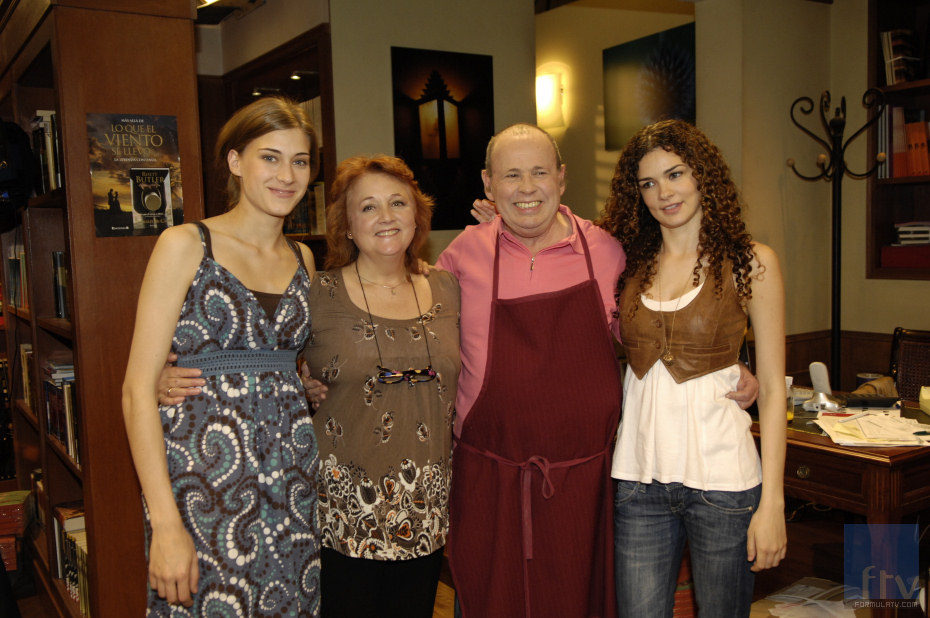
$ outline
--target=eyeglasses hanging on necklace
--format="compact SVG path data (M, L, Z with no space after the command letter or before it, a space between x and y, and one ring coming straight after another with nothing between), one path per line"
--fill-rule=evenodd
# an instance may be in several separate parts
M393 384L405 381L411 386L419 382L431 381L437 376L432 367L431 356L428 343L428 336L416 292L415 286L412 281L408 279L411 285L417 310L418 320L423 329L422 336L427 349L428 363L426 369L415 369L411 368L401 371L384 368L376 331L361 276L356 261L355 268L366 307L379 359L377 367L378 371L376 378L378 382L386 384ZM393 289L388 288L393 295Z

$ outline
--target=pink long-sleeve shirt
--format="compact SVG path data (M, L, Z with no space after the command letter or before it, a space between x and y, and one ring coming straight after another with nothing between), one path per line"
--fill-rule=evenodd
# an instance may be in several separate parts
M570 218L573 233L562 240L538 252L535 256L504 227L499 216L488 223L468 227L441 253L436 266L454 274L458 279L461 291L461 367L456 404L455 436L460 435L462 424L478 395L483 383L488 353L495 243L501 237L499 298L509 299L562 290L587 279L588 275L582 246L578 234L579 228L584 232L608 322L612 331L617 334L617 322L613 315L615 307L614 292L618 277L625 267L625 255L618 241L609 234L589 221L573 215L567 206L561 205L559 210Z

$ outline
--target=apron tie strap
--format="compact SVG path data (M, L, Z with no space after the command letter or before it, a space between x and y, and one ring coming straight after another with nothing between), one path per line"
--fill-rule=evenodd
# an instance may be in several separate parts
M521 471L522 505L522 523L524 558L528 560L533 559L532 524L532 501L531 492L533 467L537 468L542 475L543 482L542 487L542 494L545 499L549 499L554 495L555 490L550 477L550 462L544 457L534 455L520 465Z
M525 614L527 618L531 617L530 598L530 588L528 572L528 560L533 559L532 502L532 473L535 468L542 474L542 496L548 500L555 494L555 488L550 476L550 470L557 468L568 468L586 463L609 454L612 443L608 443L602 450L589 456L570 460L564 460L552 463L545 457L535 455L522 462L516 462L488 450L475 447L459 439L456 446L481 456L489 458L502 464L520 469L521 493L521 518L524 578L523 578Z
M501 456L491 451L475 447L459 439L457 443L457 448L462 448L466 450L508 466L519 468L521 479L521 513L524 560L529 560L533 558L532 511L532 474L534 469L538 469L542 476L542 496L548 500L555 494L555 488L550 476L551 469L567 468L587 463L608 453L612 445L608 444L604 449L589 456L570 460L564 460L553 463L544 457L535 455L522 462L517 462Z

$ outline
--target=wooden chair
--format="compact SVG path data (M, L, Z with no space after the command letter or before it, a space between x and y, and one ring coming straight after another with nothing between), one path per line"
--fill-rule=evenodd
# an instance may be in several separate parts
M926 385L930 386L930 331L913 330L897 327L894 332L892 345L890 373L894 381L899 395L902 399L914 401L918 400L920 387Z

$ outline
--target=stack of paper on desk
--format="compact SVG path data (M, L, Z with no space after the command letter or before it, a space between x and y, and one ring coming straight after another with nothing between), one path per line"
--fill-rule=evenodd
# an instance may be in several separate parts
M821 413L815 422L837 444L851 446L889 446L930 445L930 425L919 424L916 419L902 418L899 410L887 410L880 412L872 412L853 418L848 415L827 414ZM924 435L914 435L921 431Z

